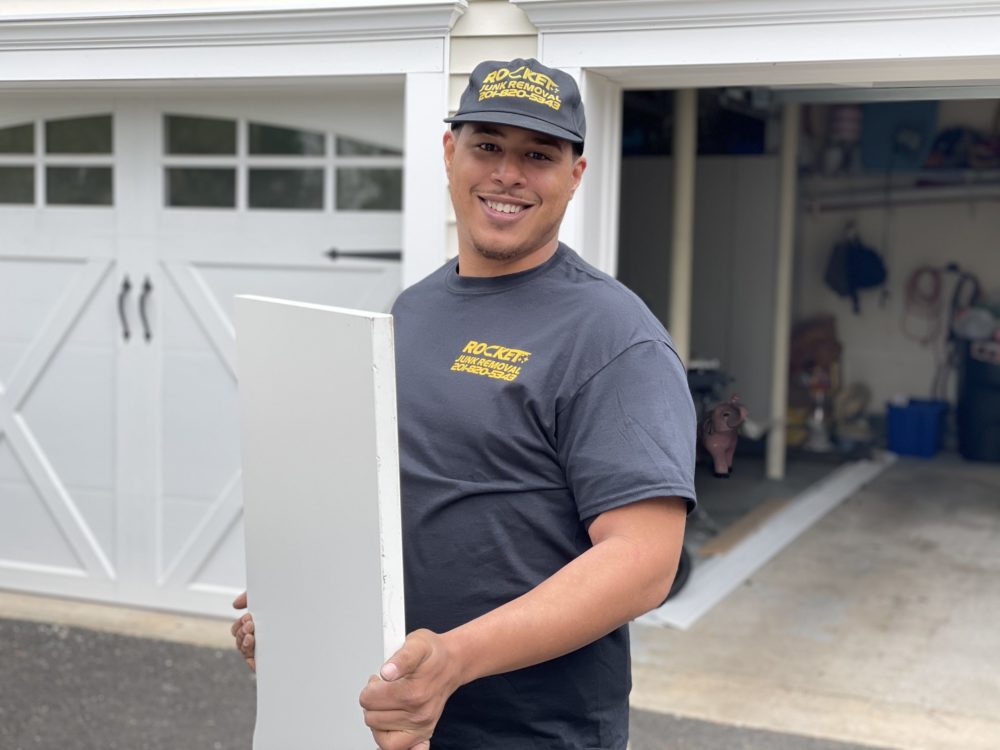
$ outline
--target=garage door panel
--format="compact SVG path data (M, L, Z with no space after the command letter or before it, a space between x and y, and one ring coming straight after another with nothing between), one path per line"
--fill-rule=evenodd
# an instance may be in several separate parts
M21 567L37 568L52 567L83 573L81 562L22 465L12 451L8 440L0 438L0 514L4 521L0 526L0 583L10 578L4 569L15 571Z
M245 588L245 549L242 519L231 526L215 547L202 568L195 575L191 585L195 588L216 587L230 590L237 593Z
M213 500L165 495L161 499L159 521L161 552L159 567L159 577L166 581L173 578L173 572L177 567L183 552L189 547L199 528L206 518L213 504Z
M0 259L0 383L8 386L15 369L21 361L46 320L54 314L61 301L76 281L80 268L80 263L50 262L21 259Z
M228 495L239 469L237 396L233 373L208 334L220 325L209 292L192 268L180 267L171 270L170 282L160 285L164 341L162 358L161 483L158 500L158 531L161 549L158 575L165 586L185 588L208 553L203 547L214 548L222 531L213 531L212 521ZM221 340L231 339L232 334L224 330L213 335Z
M232 380L214 352L191 352L165 353L163 363L162 440L162 492L167 496L209 501L216 498L239 466L238 442L233 437L238 434L238 411L236 391Z
M101 260L49 262L22 259L4 262L5 319L14 318L4 331L7 373L0 399L0 429L11 458L2 462L7 476L0 498L5 535L0 541L0 557L22 570L45 564L58 569L84 569L87 575L102 579L114 577L114 549L100 496L113 496L115 489L115 382L116 350L108 336L96 335L87 318L114 304L111 285L107 282L109 263Z
M23 405L23 418L34 434L40 451L65 485L110 491L115 485L115 433L114 414L115 384L113 355L99 349L67 346L58 352ZM79 398L80 391L88 394L86 398Z
M403 95L400 80L327 83L315 90L226 91L125 93L113 100L53 95L6 99L0 127L32 123L31 154L15 142L0 159L4 167L31 168L35 204L0 204L0 508L0 586L217 613L244 580L233 297L246 293L385 311L402 288L399 261L328 257L328 252L399 252L402 236ZM198 184L198 169L227 170L225 182ZM229 191L223 209L170 203L220 203L219 188ZM123 340L119 302L133 334ZM149 340L139 314L142 306L149 314ZM101 182L98 205L87 180ZM152 291L140 302L146 278L152 281ZM172 191L170 169L182 172ZM213 117L225 126L200 127ZM120 297L126 275L132 290ZM54 205L68 199L85 205ZM184 116L169 125L167 115Z

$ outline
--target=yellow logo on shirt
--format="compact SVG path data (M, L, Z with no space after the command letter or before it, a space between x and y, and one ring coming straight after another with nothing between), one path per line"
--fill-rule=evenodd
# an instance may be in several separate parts
M471 374L510 382L516 380L521 371L521 366L529 360L531 353L523 350L489 343L470 340L450 368L453 372L465 372Z

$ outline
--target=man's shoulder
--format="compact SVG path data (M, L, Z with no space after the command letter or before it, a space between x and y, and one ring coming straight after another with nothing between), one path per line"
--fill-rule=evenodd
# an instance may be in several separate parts
M445 277L457 263L457 259L453 258L419 281L403 289L397 297L392 307L393 315L413 304L421 304L434 295L440 294L445 291Z
M624 347L642 340L657 340L672 345L668 333L643 300L618 280L598 269L570 249L566 255L566 278L569 282L569 290L575 313L583 323L591 323L590 330L599 335L604 335L616 340Z

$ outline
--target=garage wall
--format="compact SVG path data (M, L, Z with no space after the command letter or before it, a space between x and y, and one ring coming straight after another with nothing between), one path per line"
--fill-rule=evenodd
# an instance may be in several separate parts
M772 156L704 156L697 159L696 179L691 339L691 358L719 358L725 371L734 379L727 391L739 393L756 419L763 420L770 411L770 368L773 356L773 329L778 200L778 159ZM672 159L664 156L629 156L622 160L618 268L618 278L638 294L669 330L672 211Z
M489 59L506 60L517 58L537 57L538 44L536 28L532 25L523 11L506 0L470 0L468 9L455 24L451 34L450 48L449 113L454 113L458 108L461 95L468 83L468 76L479 62ZM457 236L454 217L449 201L448 258L458 254Z
M951 261L978 275L985 289L1000 289L1000 263L996 262L1000 243L1000 201L969 203L960 202L897 206L887 210L878 205L856 209L815 212L805 209L799 214L794 293L794 316L798 318L820 313L833 313L844 348L843 360L845 381L864 380L873 390L872 412L882 412L885 401L897 394L928 397L941 347L925 347L903 335L904 288L913 270L923 265L943 266ZM848 219L857 222L863 241L883 254L889 273L889 297L881 307L878 291L862 292L861 315L854 315L850 301L837 296L825 286L822 279L830 253ZM990 132L998 103L992 100L939 102L937 130L962 125ZM878 187L878 175L873 178L826 178L821 186L839 191ZM955 278L950 275L943 291L943 306L949 304ZM917 332L928 330L915 318L910 327Z
M888 212L879 208L801 215L795 286L797 318L823 312L834 314L844 349L843 361L845 382L862 380L873 389L872 411L879 412L894 394L928 397L935 370L935 350L904 337L901 326L905 283L914 269L925 264L940 266L952 261L977 274L986 289L1000 289L1000 263L996 262L1000 240L1000 207L996 201L976 204L948 204L896 207ZM882 308L877 290L862 293L861 315L853 314L850 301L836 296L823 283L822 278L831 249L848 218L855 219L865 243L883 253L889 273L889 298ZM950 300L953 280L944 289L944 305ZM919 325L913 325L916 331L926 330Z

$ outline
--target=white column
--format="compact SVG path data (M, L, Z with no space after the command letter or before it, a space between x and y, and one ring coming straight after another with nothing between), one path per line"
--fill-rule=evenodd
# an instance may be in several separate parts
M418 281L439 267L446 259L447 184L443 164L442 137L447 126L443 121L447 114L447 75L443 72L411 73L406 74L403 201L402 280L404 288Z
M593 71L571 68L563 68L578 81L586 110L587 128L584 154L588 163L581 184L569 205L560 228L560 239L599 269L611 275L616 274L620 184L622 96L622 86Z
M674 102L673 175L673 192L674 198L671 246L672 260L669 329L678 354L685 363L690 359L691 299L693 259L693 245L695 170L697 151L697 89L685 89L676 91Z
M780 193L778 223L778 248L776 270L774 319L771 410L766 450L766 474L769 479L781 479L785 476L787 404L792 269L797 188L797 160L800 123L800 105L788 102L783 108L780 160Z

